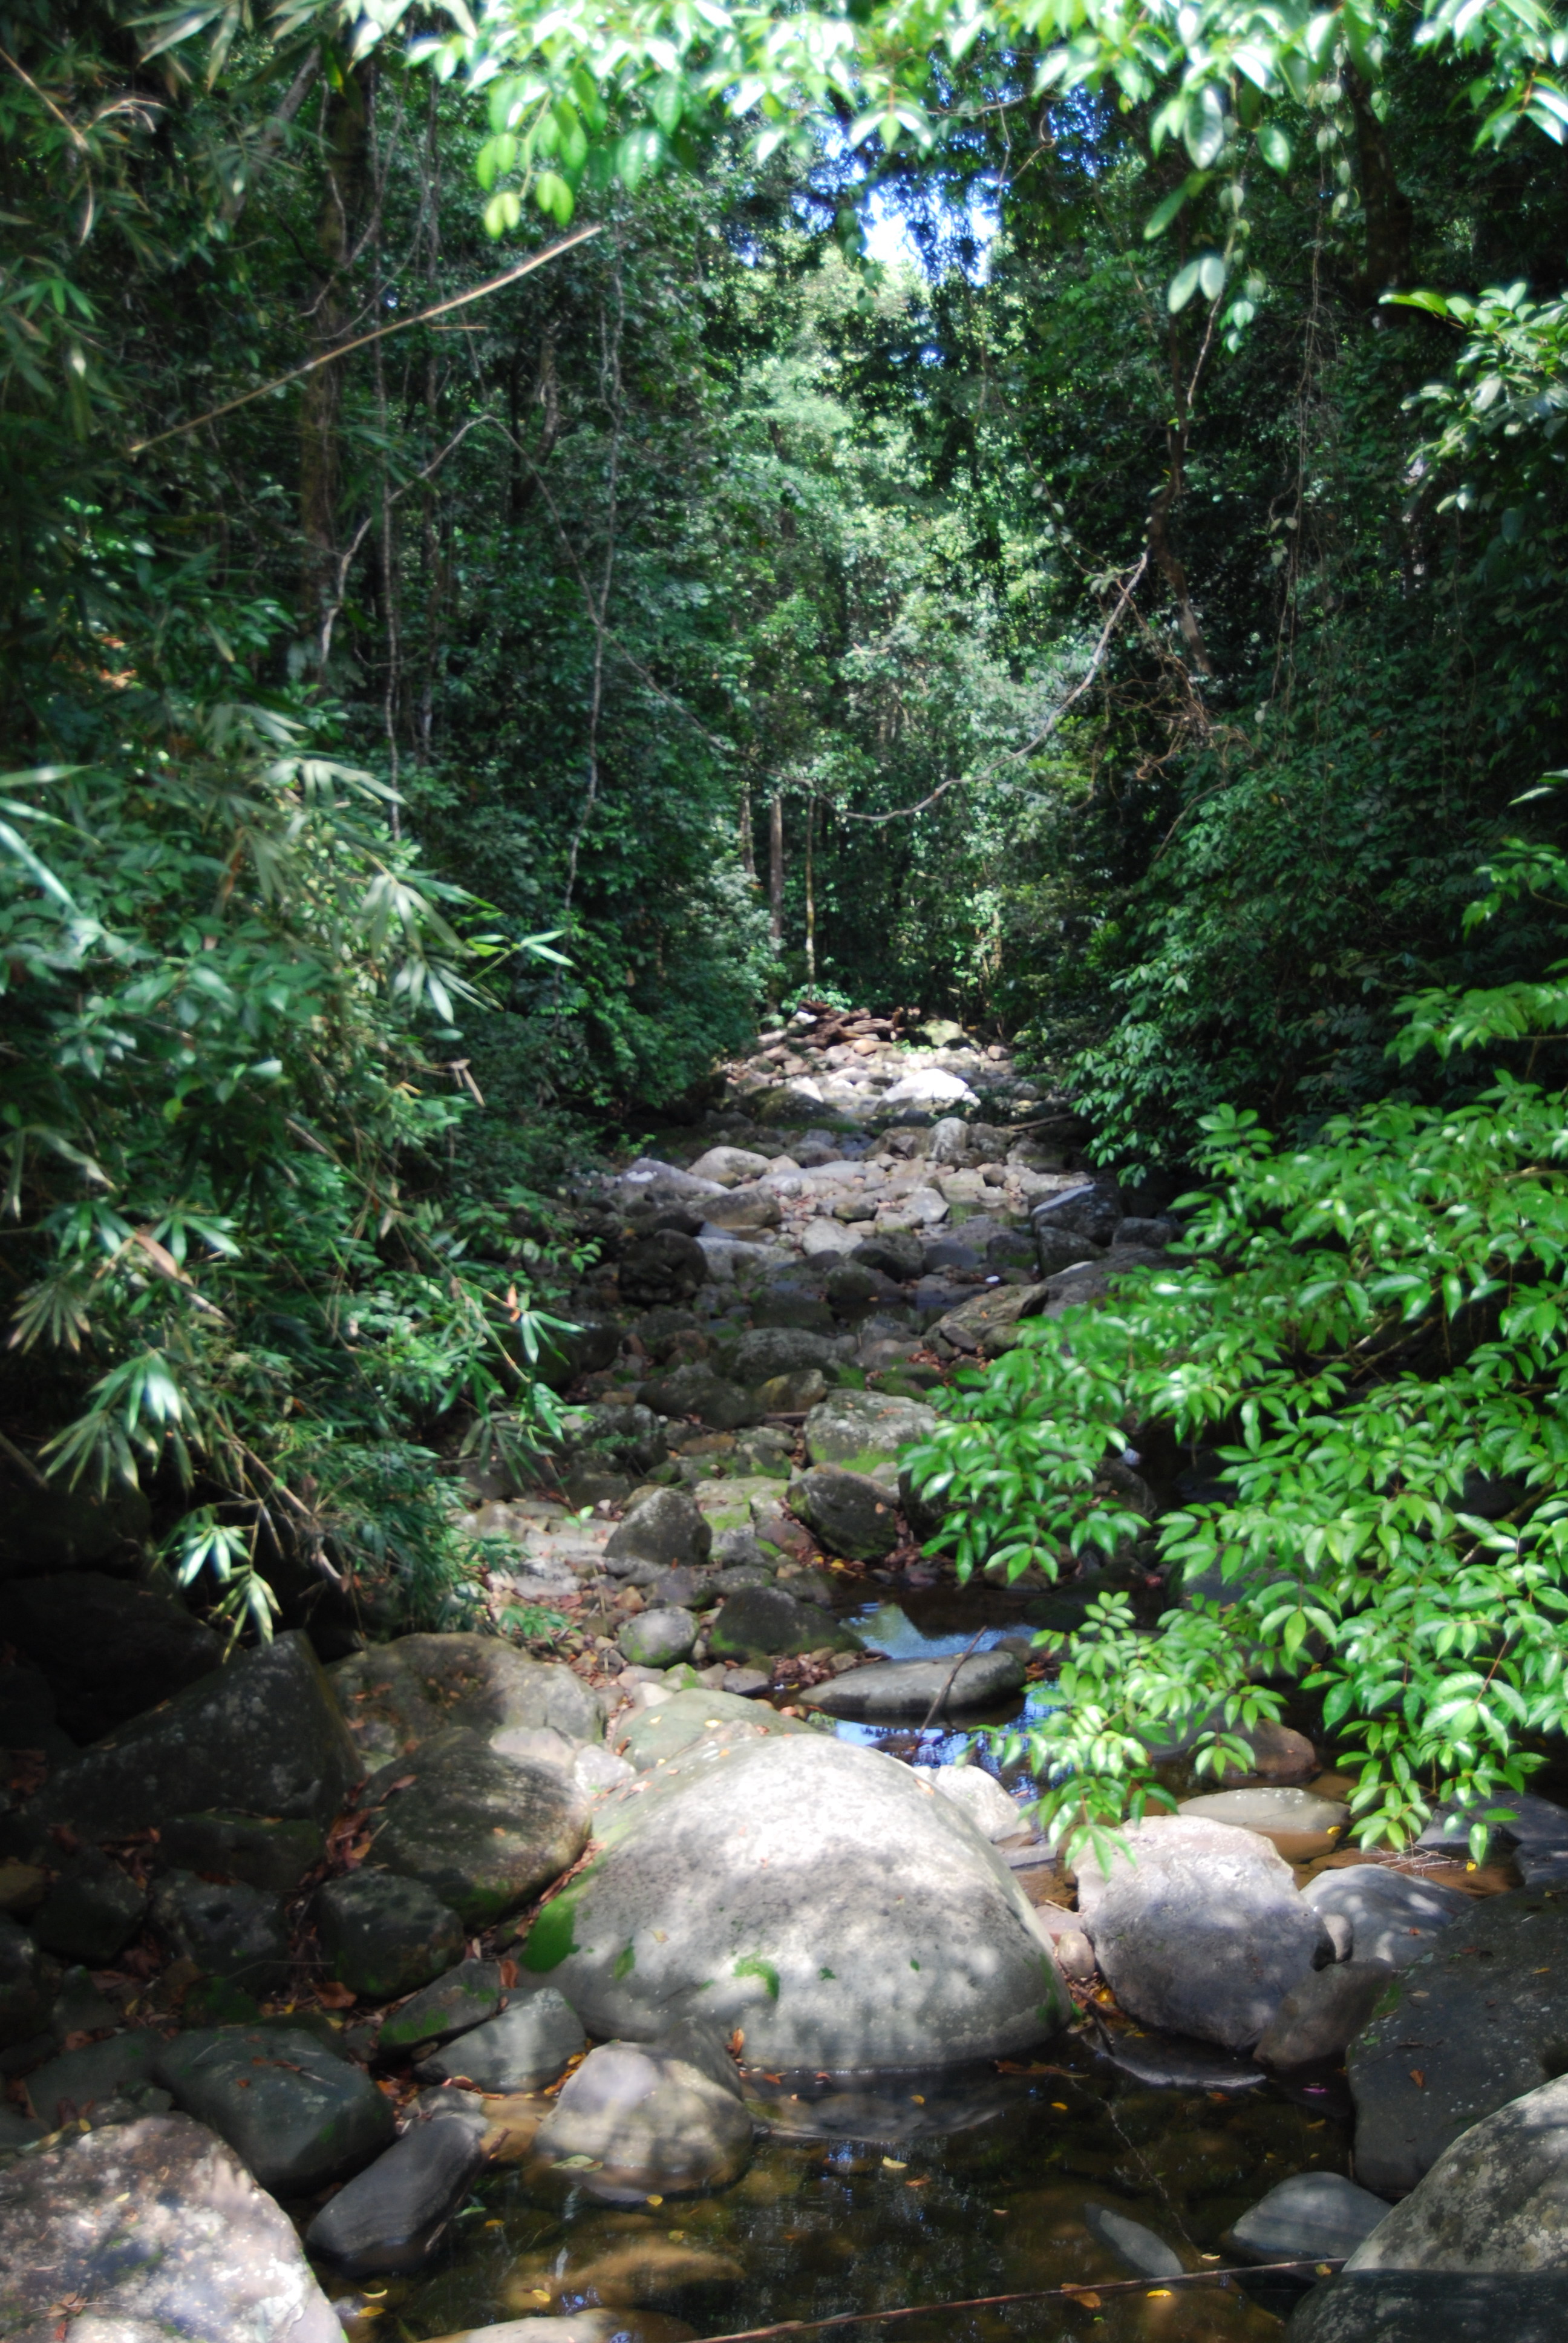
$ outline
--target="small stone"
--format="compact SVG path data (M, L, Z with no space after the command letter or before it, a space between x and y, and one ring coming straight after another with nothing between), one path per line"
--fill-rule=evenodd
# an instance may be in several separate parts
M381 2056L418 2055L498 2016L503 2005L500 1965L494 1960L466 1960L412 1996L383 2021L377 2044Z
M1310 1972L1284 1996L1252 2052L1259 2063L1280 2071L1339 2058L1368 2022L1393 1971L1390 1964L1381 1960L1360 1961L1352 1959Z
M740 1334L730 1357L730 1370L736 1381L753 1389L776 1376L810 1368L827 1369L838 1363L841 1353L839 1342L832 1337L803 1328L759 1326ZM848 1232L835 1229L835 1240L842 1240Z
M127 2031L106 2040L68 2051L34 2069L25 2079L33 2112L51 2131L68 2120L91 2116L96 2107L156 2082L156 2055L162 2047L161 2036L152 2030Z
M1075 1982L1089 1983L1098 1972L1092 1944L1081 1929L1069 1929L1057 1936L1054 1941L1054 1956L1058 1966L1066 1977Z
M770 1414L805 1413L823 1398L828 1389L826 1378L819 1367L809 1367L773 1377L758 1386L755 1396L764 1412Z
M90 1967L106 1968L136 1933L147 1910L148 1893L116 1865L95 1849L86 1849L70 1860L62 1870L33 1920L33 1934L46 1950Z
M1233 2225L1229 2240L1246 2260L1261 2263L1290 2260L1346 2259L1363 2243L1389 2212L1388 2203L1336 2172L1316 2171L1297 2174L1278 2185Z
M485 2160L483 2127L454 2116L435 2115L415 2123L369 2167L356 2176L315 2217L305 2236L308 2251L333 2263L348 2279L417 2269L430 2259Z
M457 1916L422 1881L362 1868L343 1878L328 1881L317 1893L312 1910L335 1977L356 1994L377 2002L397 1997L428 1983L461 1958L465 1934Z
M1083 2213L1084 2223L1091 2236L1115 2254L1124 2266L1136 2275L1160 2280L1182 2274L1184 2265L1173 2249L1147 2227L1097 2204L1086 2203Z
M923 1264L921 1242L914 1233L879 1231L858 1242L849 1259L900 1284L905 1284L920 1275Z
M626 1660L635 1665L667 1669L689 1658L698 1637L698 1622L689 1611L673 1607L654 1607L628 1621L618 1630L618 1644Z
M260 1999L286 1986L291 1975L291 1952L280 1899L243 1885L209 1882L185 1871L167 1874L154 1896L151 1919L177 1955L193 1961L203 1975L226 1979Z
M573 2187L604 2201L625 2202L726 2187L740 2177L751 2158L752 2120L735 2086L716 2080L710 2072L661 2046L610 2041L594 2049L563 2087L534 2143L528 2177L535 2187L558 2171Z
M689 1302L708 1278L709 1267L701 1247L690 1237L667 1228L635 1239L623 1248L618 1269L618 1287L622 1300L635 1307Z
M651 1582L646 1591L648 1602L653 1608L668 1607L696 1613L711 1606L720 1596L713 1570L682 1566L664 1573Z
M467 2031L419 2064L420 2078L429 2083L459 2082L484 2092L533 2091L554 2080L586 2046L586 2036L578 2016L559 1992L546 1985L522 1988L498 2016Z
M291 2027L222 2027L190 2031L160 2046L155 2072L184 2112L206 2124L232 2147L263 2187L282 2197L306 2194L362 2167L389 2144L395 2127L391 2105L363 2071L326 2049L311 2032Z

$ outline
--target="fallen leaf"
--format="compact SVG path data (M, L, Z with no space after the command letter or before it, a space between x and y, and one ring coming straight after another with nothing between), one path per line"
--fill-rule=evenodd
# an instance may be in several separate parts
M1410 2070L1411 2077L1418 2088L1424 2090L1425 2087L1425 2079L1423 2070L1416 2069Z
M509 1958L503 1958L499 1964L499 1973L501 1985L504 1990L512 1990L517 1985L519 1972L516 1961Z
M328 2009L344 2009L352 2006L357 1997L354 1990L336 1980L326 1980L317 1986L317 1997L322 2006Z

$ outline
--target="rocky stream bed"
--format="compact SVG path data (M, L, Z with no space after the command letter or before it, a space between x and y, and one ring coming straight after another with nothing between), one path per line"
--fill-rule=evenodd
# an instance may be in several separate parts
M1440 1835L1395 1861L1343 1847L1345 1781L1303 1732L1261 1731L1251 1776L1201 1791L1171 1752L1180 1812L1128 1833L1130 1859L1064 1872L977 1731L1054 1696L1030 1636L1071 1617L1099 1580L957 1587L900 1466L960 1366L1006 1349L1025 1320L1103 1297L1111 1276L1175 1237L1160 1202L1085 1172L1074 1118L954 1030L916 1049L884 1020L808 1013L734 1069L719 1109L568 1200L600 1253L548 1368L567 1403L561 1441L526 1486L493 1467L452 1490L488 1562L442 1631L391 1637L330 1609L219 1669L216 1637L141 1577L125 1539L40 1542L0 1586L0 1740L11 1753L0 1845L0 2332L7 2343L669 2343L841 2313L1070 2288L1075 2293L853 2330L937 2338L1266 2338L1347 2343L1568 2332L1568 1812L1533 1797L1475 1870ZM1181 1493L1150 1485L1129 1457L1117 1487L1150 1520ZM1140 1545L1107 1574L1168 1603Z

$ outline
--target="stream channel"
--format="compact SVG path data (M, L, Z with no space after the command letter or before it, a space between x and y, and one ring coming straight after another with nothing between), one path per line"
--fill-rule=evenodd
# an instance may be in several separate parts
M1302 2170L1351 2171L1351 2107L1342 2076L1283 2084L1221 2052L1107 2026L1091 2014L1025 2066L877 2077L874 2090L802 2073L760 2083L777 2112L742 2180L716 2195L633 2207L603 2206L576 2191L551 2206L528 2194L516 2167L493 2169L460 2217L446 2258L417 2278L376 2282L357 2298L368 2315L345 2320L355 2343L394 2336L417 2343L498 2322L602 2305L628 2308L628 2332L644 2343L689 2332L722 2336L791 2319L1127 2278L1131 2268L1085 2221L1097 2206L1156 2233L1191 2270L1241 2260L1221 2243L1231 2223L1278 2182ZM1090 2334L1113 2343L1226 2343L1278 2337L1301 2290L1290 2281L1255 2279L1074 2303L1051 2301L929 2316L849 2330L858 2343L884 2335L915 2343L1050 2343ZM900 1660L959 1654L972 1639L976 1587L868 1605L850 1620L869 1644ZM839 1722L838 1734L926 1765L950 1764L969 1746L996 1770L983 1735ZM981 1645L1043 1623L1050 1597L1023 1604L998 1590ZM1008 1776L1014 1795L1029 1795L1028 1778Z

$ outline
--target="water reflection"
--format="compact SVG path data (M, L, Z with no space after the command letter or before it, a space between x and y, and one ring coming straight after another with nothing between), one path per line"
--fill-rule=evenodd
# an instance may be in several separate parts
M1109 2063L1087 2036L1050 2046L1051 2054L1010 2076L881 2078L863 2096L849 2077L790 2100L790 2077L772 2091L784 2128L762 2141L747 2177L723 2194L631 2210L572 2200L554 2211L533 2202L515 2167L488 2177L446 2267L422 2279L389 2286L379 2334L423 2339L502 2319L606 2305L663 2311L711 2336L789 2318L1108 2280L1129 2273L1085 2226L1084 2206L1099 2202L1153 2230L1191 2271L1226 2254L1222 2240L1232 2221L1279 2180L1301 2169L1348 2170L1350 2131L1340 2112L1265 2083L1248 2092L1151 2087ZM1276 2343L1287 2298L1258 2298L1230 2283L1151 2298L1103 2297L1097 2310L1053 2302L949 2314L899 2324L911 2343L1058 2343L1089 2334L1111 2343ZM892 2121L900 2092L919 2121L898 2132ZM951 2127L926 2132L917 2097ZM856 2132L850 2104L859 2096L863 2127Z

